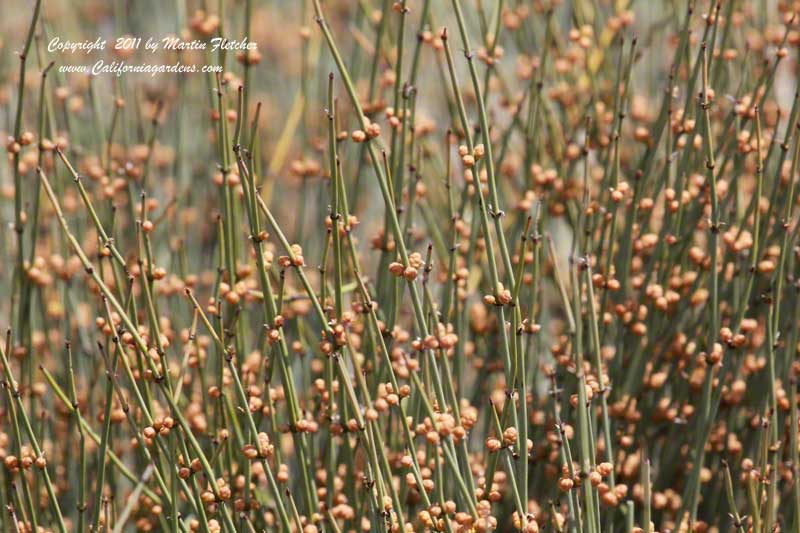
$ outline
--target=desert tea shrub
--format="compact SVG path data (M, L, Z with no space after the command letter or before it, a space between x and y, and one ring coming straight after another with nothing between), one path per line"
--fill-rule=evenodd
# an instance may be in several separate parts
M798 410L800 291L799 98L797 78L800 3L781 0L296 0L178 0L171 2L12 0L0 6L0 116L8 162L0 167L0 217L4 225L0 266L0 366L0 531L338 532L353 531L754 532L800 531L800 452Z

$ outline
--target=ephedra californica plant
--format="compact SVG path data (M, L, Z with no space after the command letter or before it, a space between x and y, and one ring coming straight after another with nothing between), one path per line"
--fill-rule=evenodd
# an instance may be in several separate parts
M0 403L0 519L2 531L340 532L349 531L765 532L800 531L800 488L797 393L800 305L797 180L800 157L796 3L783 1L481 0L253 0L157 2L13 0L1 23L0 108L8 162L0 170L3 258L0 263L2 396ZM101 60L121 65L119 73L88 76L79 67ZM143 70L141 64L182 65L184 70Z

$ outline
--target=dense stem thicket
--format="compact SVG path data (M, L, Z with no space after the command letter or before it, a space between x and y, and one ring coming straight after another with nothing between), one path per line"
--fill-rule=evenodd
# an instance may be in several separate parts
M0 345L0 531L338 532L343 531L800 532L800 447L798 414L800 267L798 174L800 139L795 3L778 0L595 0L363 0L114 2L50 0L11 0L0 45L0 107L9 163L0 169L3 259L0 263L0 321L8 330ZM100 76L67 73L62 67L99 60L221 66L221 73ZM112 50L118 36L161 38L172 34L200 43L247 37L257 49ZM47 51L52 37L94 40L108 38L106 51Z

